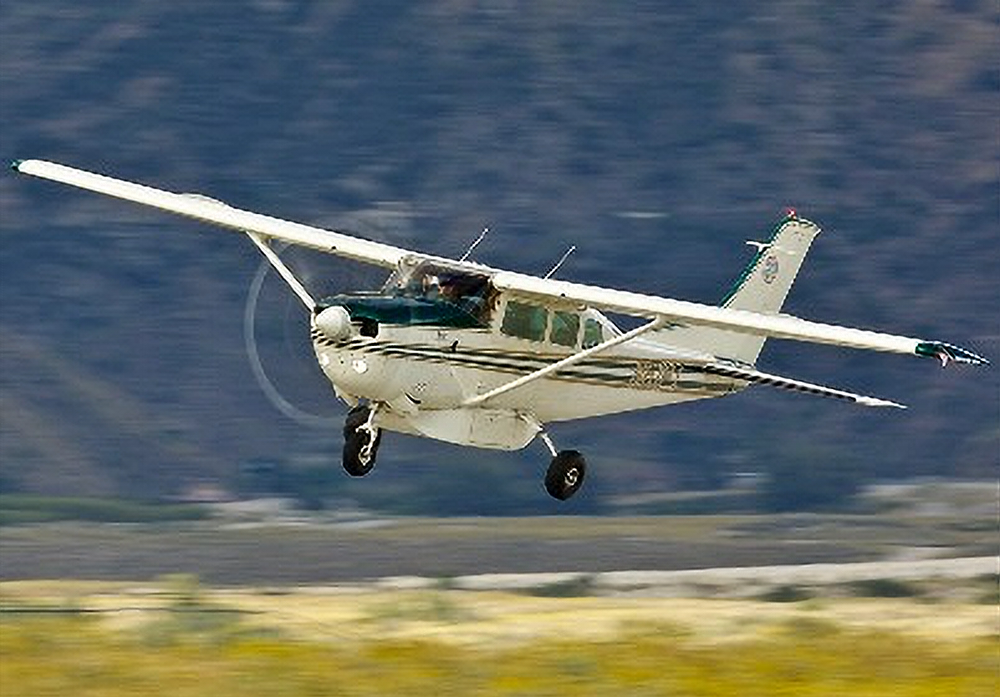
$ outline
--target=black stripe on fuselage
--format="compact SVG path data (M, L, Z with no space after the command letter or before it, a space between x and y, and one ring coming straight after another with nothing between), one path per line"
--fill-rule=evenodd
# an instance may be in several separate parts
M406 358L475 369L498 371L514 374L526 374L542 368L568 356L557 354L547 355L498 349L468 349L457 346L436 347L425 344L408 344L365 339L351 339L339 342L331 341L315 330L311 336L318 346L390 357ZM668 382L652 387L644 387L636 382L636 364L645 359L633 358L613 358L604 356L585 360L556 372L552 378L648 391L677 392L727 393L742 389L747 380L717 371L711 371L702 366L670 362L675 377ZM728 378L736 383L698 379L698 375Z

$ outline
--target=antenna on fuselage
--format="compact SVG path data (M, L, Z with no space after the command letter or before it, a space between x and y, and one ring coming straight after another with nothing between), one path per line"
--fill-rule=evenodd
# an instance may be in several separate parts
M469 247L459 260L461 262L466 261L474 250L483 240L489 232L489 226L485 227L477 238Z
M559 269L572 253L576 251L576 245L571 245L553 267L545 274L544 279L549 279Z

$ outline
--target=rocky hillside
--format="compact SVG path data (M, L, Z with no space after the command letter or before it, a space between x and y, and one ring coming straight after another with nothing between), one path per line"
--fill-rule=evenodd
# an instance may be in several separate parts
M316 2L271 0L212 3L13 1L0 5L0 157L44 157L182 191L199 191L241 206L438 253L459 255L485 224L495 231L479 249L485 262L543 273L571 243L580 249L560 273L567 278L704 301L718 300L750 254L746 239L761 239L787 205L822 223L825 229L789 302L788 311L811 318L949 340L1000 358L1000 284L997 280L1000 87L995 3L970 1L905 3L739 2L670 9L653 2L454 0ZM336 469L338 427L295 422L275 410L255 383L244 352L243 318L247 289L260 261L240 237L10 174L0 176L0 489L169 496L206 480L234 488L241 466L263 459L302 468L327 457ZM995 476L1000 448L1000 383L996 369L939 371L931 363L786 343L769 346L760 364L768 370L884 396L913 405L908 412L883 413L758 389L728 400L556 428L556 440L587 449L604 492L716 483L726 471L835 469L864 477L931 474ZM310 364L298 309L268 280L257 327L272 377L297 408L339 420L342 413ZM540 468L544 450L511 455L460 450L399 438L382 454L383 485L420 495L419 473L438 461L462 466L465 480ZM377 274L304 254L298 261L314 283L336 290L378 283Z

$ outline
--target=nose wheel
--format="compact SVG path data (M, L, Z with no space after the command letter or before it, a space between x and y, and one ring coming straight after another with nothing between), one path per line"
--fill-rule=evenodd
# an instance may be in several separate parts
M374 425L375 409L364 406L354 407L349 413L344 426L343 467L348 474L353 477L361 477L366 475L374 468L378 449L381 439L381 429Z

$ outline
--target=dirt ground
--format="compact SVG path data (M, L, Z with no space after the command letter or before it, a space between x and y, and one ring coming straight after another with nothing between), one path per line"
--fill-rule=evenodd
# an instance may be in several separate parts
M339 584L409 576L443 579L482 574L592 573L924 559L995 555L995 540L985 521L958 516L797 515L775 516L656 516L625 518L595 517L329 520L318 518L291 518L164 524L51 524L0 527L0 580L61 578L140 581L178 573L191 574L212 585Z

